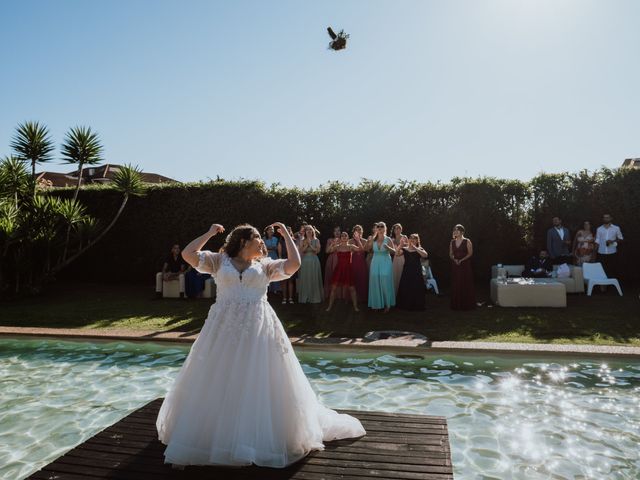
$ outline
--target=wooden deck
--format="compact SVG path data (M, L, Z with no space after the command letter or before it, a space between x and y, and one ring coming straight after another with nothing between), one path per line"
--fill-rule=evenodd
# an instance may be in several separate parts
M315 451L302 460L284 469L276 469L255 467L233 468L207 467L187 467L183 470L176 470L164 464L164 446L157 439L155 421L161 402L158 398L88 440L29 477L35 480L82 480L105 479L140 480L180 479L281 479L328 480L345 479L370 480L377 479L432 480L453 479L453 474L446 420L442 417L343 410L343 412L359 417L368 434L360 439L328 442L324 451Z

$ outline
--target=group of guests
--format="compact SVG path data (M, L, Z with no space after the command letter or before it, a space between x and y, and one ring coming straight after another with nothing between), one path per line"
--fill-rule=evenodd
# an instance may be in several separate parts
M332 309L337 299L349 300L355 311L359 311L359 304L366 301L369 308L386 312L393 307L408 310L424 310L426 285L423 264L428 257L417 233L405 235L401 223L394 224L389 236L385 222L376 222L366 238L362 225L355 225L350 233L336 226L325 245L326 256L324 278L319 256L322 251L322 245L318 237L320 233L313 225L303 224L296 233L287 228L300 252L302 260L299 271L287 280L271 283L268 291L273 294L281 294L283 304L293 304L296 296L298 303L327 303L327 312ZM554 217L546 236L546 247L528 261L522 276L537 277L549 276L554 266L565 263L581 266L585 263L600 262L609 278L618 277L618 245L623 239L620 227L614 224L610 213L602 216L602 224L594 233L588 221L572 236L559 217ZM455 310L469 310L476 307L473 274L470 260L473 255L473 244L465 235L465 228L459 224L454 227L449 247L449 255L451 262L451 308ZM184 262L180 254L180 247L176 244L172 248L156 278L156 291L161 295L163 279L180 281L181 296L196 297L201 295L208 275L199 273ZM286 244L275 233L271 226L264 230L264 255L275 259L288 257Z
M585 221L580 229L576 231L575 235L572 239L570 230L563 225L560 217L554 217L552 221L553 225L548 229L546 239L546 251L543 255L548 256L550 265L566 263L581 266L585 263L600 262L609 278L618 278L618 247L623 238L620 227L613 223L613 217L609 214L604 214L602 218L602 224L593 232L590 221Z
M327 312L332 309L337 298L350 301L354 310L359 312L359 304L366 302L369 308L387 312L393 307L415 311L424 310L426 289L424 261L429 257L416 232L405 236L401 223L394 224L389 237L385 222L375 222L369 235L365 237L362 225L353 226L351 234L335 226L332 237L325 244L326 262L323 276L319 255L323 248L318 237L320 233L313 225L303 224L296 233L287 227L301 255L301 268L289 279L269 284L269 294L281 294L283 304L293 304L297 295L297 303L318 303L327 302ZM464 236L465 228L461 225L455 225L449 249L452 269L451 298L451 308L457 310L468 310L476 307L473 277L470 260L473 254L472 242ZM195 298L201 296L208 274L202 274L185 263L180 254L180 246L175 244L166 258L161 271L156 275L156 293L161 296L163 281L180 281L180 297ZM263 254L274 259L286 259L288 255L286 244L275 233L273 227L266 227L263 238L264 248Z
M305 224L295 234L288 228L302 257L300 270L287 281L270 284L270 292L282 294L282 304L292 303L296 291L298 303L318 303L327 302L327 312L332 309L337 298L350 301L355 311L359 311L359 303L366 301L369 308L386 312L395 307L406 310L424 310L426 286L423 271L423 260L428 258L428 252L422 247L418 233L406 236L400 223L393 225L389 236L385 222L375 222L369 235L365 236L362 225L355 225L350 233L336 226L325 245L326 260L323 278L319 255L323 248L318 237L320 233L313 225ZM451 305L453 309L466 310L475 308L476 304L470 260L473 250L471 241L464 237L464 227L456 224L449 249L452 267ZM272 227L265 229L263 240L267 250L266 254L275 259L287 257L285 244L274 234Z
M161 271L156 274L156 285L155 289L157 297L162 297L163 281L179 281L179 294L180 298L197 298L201 296L205 286L205 282L211 275L198 272L183 260L180 245L176 243L171 248L169 254L165 257Z

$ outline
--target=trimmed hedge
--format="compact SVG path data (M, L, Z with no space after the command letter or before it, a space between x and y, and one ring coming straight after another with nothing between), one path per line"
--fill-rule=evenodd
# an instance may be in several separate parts
M229 229L239 223L247 222L261 228L275 220L298 227L303 220L314 224L322 233L323 244L336 224L349 231L358 222L368 232L373 222L384 220L390 228L393 223L400 222L406 234L418 232L432 259L432 268L437 278L446 282L449 275L448 246L453 225L462 222L475 246L474 270L478 280L487 280L491 264L499 263L524 263L529 256L543 245L553 216L559 215L573 234L586 218L598 227L602 213L611 212L626 238L621 251L625 261L625 279L638 280L640 276L636 267L640 262L640 170L614 170L602 169L592 173L542 174L527 182L489 178L457 178L448 183L421 183L404 181L391 185L365 179L357 185L334 182L309 190L264 184L256 181L214 181L207 183L167 184L150 187L145 197L131 198L120 220L102 241L67 269L62 276L94 281L151 281L173 243L185 244L208 229L211 223L220 223ZM90 213L102 219L111 218L120 202L120 195L107 186L83 188L79 197ZM213 238L206 248L219 249L223 238ZM70 197L72 189L60 189L53 194Z

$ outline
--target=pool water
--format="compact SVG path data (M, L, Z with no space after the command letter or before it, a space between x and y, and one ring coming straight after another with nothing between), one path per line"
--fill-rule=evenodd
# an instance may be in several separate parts
M514 355L428 354L422 359L407 359L388 353L350 355L308 352L299 356L309 377L325 403L332 406L445 416L448 422L455 479L635 479L640 479L640 359L611 361Z
M456 479L640 479L640 359L604 360L570 357L425 353L421 359L388 352L363 350L321 351L302 349L296 351L305 371L322 402L331 407L447 416ZM0 479L22 479L135 409L166 392L188 352L190 346L131 342L83 342L42 339L0 339Z
M174 347L149 343L97 343L50 340L14 340L0 339L0 479L12 480L24 478L72 448L151 400L165 393L189 350L183 346Z

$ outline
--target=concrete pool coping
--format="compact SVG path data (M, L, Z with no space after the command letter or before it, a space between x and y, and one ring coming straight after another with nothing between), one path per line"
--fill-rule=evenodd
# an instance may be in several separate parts
M335 337L318 338L311 336L289 337L294 346L324 348L390 348L411 351L466 352L519 353L539 354L546 353L575 355L580 354L607 356L640 357L640 347L613 345L553 344L523 343L479 342L443 341L426 342L422 340L406 338L387 339L370 341L359 338ZM105 340L150 341L190 343L197 339L197 331L178 332L164 332L148 330L102 329L71 329L24 327L0 327L0 336L40 336L44 337L100 339Z

